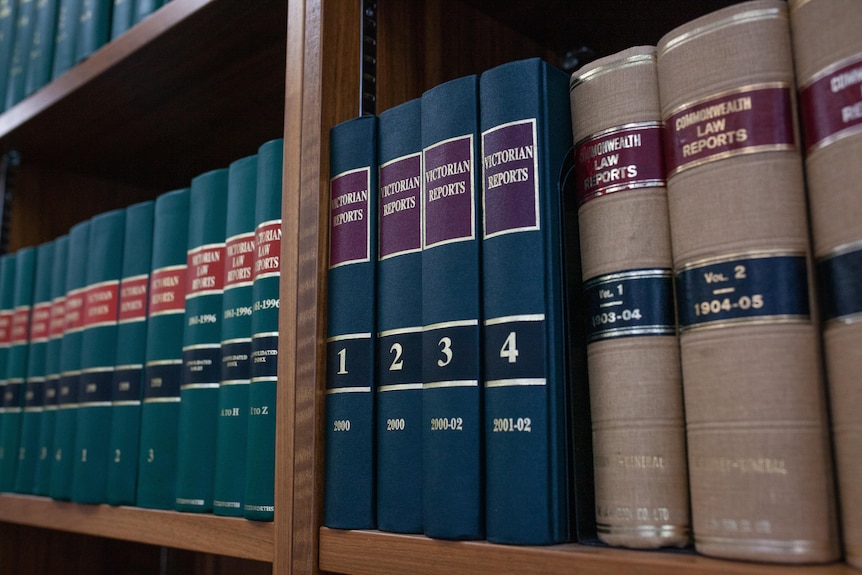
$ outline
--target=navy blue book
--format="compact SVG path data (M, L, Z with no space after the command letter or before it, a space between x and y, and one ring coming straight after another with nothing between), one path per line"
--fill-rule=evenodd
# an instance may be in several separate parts
M480 78L480 123L482 147L483 240L483 317L487 540L500 543L543 545L568 540L566 387L565 368L561 191L559 186L562 164L573 146L567 74L536 58L504 64L483 73Z
M478 149L478 76L466 76L434 87L422 95L423 196L422 309L423 404L424 532L431 537L450 539L479 539L485 536L482 410L480 320L480 248L478 224L480 214Z
M7 71L8 75L8 83L5 95L6 101L5 108L10 109L25 97L27 67L30 62L30 54L37 11L37 0L18 0L18 7L14 46L10 65Z
M324 526L346 529L370 529L376 526L374 460L374 391L375 275L376 245L372 235L376 229L377 163L377 117L364 115L337 125L330 130L330 243L327 309L326 430Z
M406 533L421 533L423 529L422 468L422 299L421 208L421 100L414 99L379 114L377 313L377 403L376 407L377 443L377 524L379 530Z

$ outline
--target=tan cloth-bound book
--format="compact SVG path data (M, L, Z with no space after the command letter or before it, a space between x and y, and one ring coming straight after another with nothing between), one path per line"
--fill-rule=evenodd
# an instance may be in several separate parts
M805 159L814 252L819 268L826 370L831 409L840 507L846 560L857 568L862 568L862 420L862 386L859 381L862 370L862 160L862 24L862 3L857 0L792 0L790 4L790 18L804 140Z
M668 196L679 321L694 539L697 551L719 557L793 563L834 561L839 551L825 387L821 361L801 155L796 124L796 100L787 2L779 0L759 0L737 4L698 18L666 34L657 45L660 97L667 138Z
M639 548L683 546L689 542L689 506L681 377L674 311L670 234L661 144L662 130L654 46L635 47L586 65L572 76L570 87L576 166L580 199L579 218L582 271L590 311L587 348L591 403L597 528L599 538L608 544Z

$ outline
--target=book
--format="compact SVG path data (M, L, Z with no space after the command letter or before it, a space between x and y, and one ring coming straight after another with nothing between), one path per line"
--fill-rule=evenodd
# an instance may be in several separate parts
M110 40L116 39L134 25L135 11L136 9L134 0L113 0L113 5L111 13Z
M53 268L54 241L40 244L36 250L36 264L29 332L29 347L27 361L26 380L23 392L23 412L21 418L20 442L14 490L19 493L34 493L41 427L41 420L44 409L44 389L46 377L46 356L50 330L52 284L51 279Z
M51 277L51 305L48 342L46 352L45 380L43 392L43 412L41 418L37 469L36 467L34 494L45 496L50 494L52 463L54 454L53 447L56 418L58 406L58 389L60 378L60 355L65 327L65 292L69 236L65 234L54 240L54 250Z
M83 312L84 316L81 349L81 374L79 388L71 500L80 503L104 503L108 469L112 407L111 400L117 342L117 328L120 282L122 273L125 220L125 209L117 209L93 216L90 221L89 240L86 263L86 283Z
M114 0L81 0L81 6L79 14L78 27L76 34L75 61L80 62L88 57L106 43L110 39L111 9Z
M111 427L109 435L108 462L105 501L114 505L131 505L135 503L138 466L141 414L141 403L147 335L147 319L150 269L152 256L154 201L145 201L126 207L125 236L123 242L122 271L120 283L118 321L116 340L124 344L116 346L111 391Z
M76 64L76 47L79 17L81 9L82 0L59 0L54 47L54 56L52 64L52 79L56 79Z
M280 267L282 225L282 194L284 143L282 139L273 139L258 147L257 177L255 199L255 245L252 296L252 359L248 406L249 411L245 493L243 511L247 520L272 521L274 516L275 496L275 454L279 337Z
M5 417L6 409L4 405L4 401L8 384L7 370L9 351L11 346L12 324L14 313L14 298L16 257L14 253L0 255L0 460L5 459L5 453L3 449L2 436L3 421Z
M187 257L189 210L189 188L183 188L164 193L155 199L151 263L142 400L136 504L144 508L173 509L175 505L178 425L180 404L180 386L183 369L183 328L185 316L185 294L187 279Z
M802 164L797 132L792 53L786 1L756 0L731 6L694 20L669 32L657 44L657 59L662 115L667 127L665 153L685 406L694 545L703 554L729 558L794 563L830 562L839 556L831 452L814 291Z
M24 394L29 348L30 321L33 299L34 277L36 265L37 247L28 247L17 251L15 257L13 312L11 324L10 344L5 365L6 383L3 395L3 411L0 429L0 492L10 492L14 490L18 462L24 401Z
M36 10L32 41L29 54L29 61L26 66L25 83L24 91L25 95L30 95L50 81L54 53L55 35L59 0L36 0Z
M543 545L563 542L569 538L564 296L560 172L573 143L567 74L536 58L505 63L482 73L479 84L482 184L482 278L482 338L483 346L486 539L497 543Z
M377 117L369 115L351 119L334 126L330 131L329 255L327 278L327 314L325 418L324 526L343 529L367 529L376 527L374 422L375 356L375 271L376 247L372 234L376 227L377 164Z
M423 233L422 271L423 361L423 465L424 533L431 537L450 539L479 539L485 537L483 408L480 319L481 315L480 246L478 226L481 218L480 193L478 82L478 76L466 76L435 86L422 95L423 188L422 193Z
M221 355L217 422L213 496L213 510L216 515L243 516L247 459L249 390L251 374L251 335L252 331L255 212L255 198L257 186L257 155L252 155L232 162L229 167L228 181L224 276L224 291L222 299Z
M5 109L11 108L24 98L27 69L35 25L35 17L37 13L37 0L18 0L17 19L15 33L15 38L10 65L8 69L8 83L5 95Z
M175 507L178 511L212 512L221 355L222 304L225 275L225 239L228 178L229 169L223 168L204 173L193 178L190 189L187 260L186 311L183 335L183 365L177 453L177 479Z
M9 69L11 64L15 41L15 32L17 24L17 17L18 0L0 0L0 110L5 110L6 95L9 82Z
M134 23L139 22L154 12L168 0L135 0Z
M862 69L862 42L856 31L862 23L862 4L844 0L793 0L789 4L795 70L798 88L799 115L802 122L803 146L813 251L818 273L824 354L831 413L832 436L838 484L842 538L846 562L857 568L862 568L862 518L856 510L862 502L862 476L856 463L856 455L862 447L862 430L853 406L862 399L857 383L862 360L858 351L862 342L862 204L858 196L862 168L857 160L862 152L862 96L859 88Z
M672 256L662 146L662 127L654 46L637 46L588 63L573 74L570 90L577 176L582 274L589 312L588 333L588 357L598 537L607 544L639 548L687 545L690 529L685 430L679 350L674 309Z
M378 188L377 331L376 443L377 451L377 529L393 532L421 533L423 528L422 467L422 348L421 185L421 100L415 99L384 111L379 116Z
M65 278L64 332L60 346L59 365L60 378L57 384L57 406L54 426L53 457L49 495L55 499L68 501L71 497L78 401L81 375L81 359L83 338L85 294L87 275L86 263L89 246L89 220L73 225L68 234L67 266Z

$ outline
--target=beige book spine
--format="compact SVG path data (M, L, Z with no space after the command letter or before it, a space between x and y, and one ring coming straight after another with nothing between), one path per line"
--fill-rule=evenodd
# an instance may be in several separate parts
M621 278L642 276L646 282L665 281L668 297L656 303L668 307L670 324L657 334L639 332L634 322L618 335L613 332L624 323L621 314L637 309L645 318L647 301L622 297L600 308L609 328L591 338L587 348L593 440L597 529L599 538L608 544L638 548L682 547L691 541L683 405L678 341L673 320L672 263L666 192L660 146L648 147L649 133L662 134L654 46L636 47L590 63L573 75L571 85L573 131L581 169L579 223L583 278L587 285L599 281L617 297L624 288ZM655 174L645 166L652 162L659 167Z
M667 126L668 194L674 265L676 275L694 539L697 551L719 557L789 563L828 562L839 556L831 455L810 252L806 202L796 119L795 89L787 3L780 0L754 0L719 10L669 32L658 43L658 69L662 114Z
M854 258L855 265L845 266L843 274L855 286L862 286L862 270L858 265L862 255L862 97L862 4L858 0L792 0L790 4L790 20L801 111L805 132L805 159L814 252L821 270L835 269L829 264L837 258ZM824 350L831 411L844 549L847 562L862 569L862 420L862 388L859 384L862 371L862 300L862 287L855 287L855 297L840 309L824 314ZM840 284L834 277L825 277L821 282L824 298L835 298L825 286ZM850 294L844 292L841 299L847 299Z

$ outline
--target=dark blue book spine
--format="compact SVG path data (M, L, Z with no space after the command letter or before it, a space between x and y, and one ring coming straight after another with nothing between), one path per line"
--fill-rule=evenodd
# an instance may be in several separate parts
M8 69L8 83L6 95L6 110L12 107L24 98L26 81L27 68L30 62L30 53L35 25L37 0L18 0L18 8L14 46L10 65Z
M31 94L49 82L51 78L51 69L53 61L55 40L55 33L59 0L36 0L37 4L32 43L28 57L30 62L26 65L25 95Z
M376 221L377 171L377 117L363 116L337 125L330 131L330 243L327 310L326 442L324 524L329 527L358 529L375 527L374 425L375 301Z
M480 321L480 245L477 227L480 214L478 148L478 76L467 76L436 86L422 95L423 195L422 309L423 321L423 403L424 531L427 536L450 539L480 539L485 535L483 460Z
M407 533L423 532L422 466L422 299L421 210L421 100L415 99L381 113L379 117L377 313L377 407L376 412L377 440L377 525L380 530Z
M112 0L82 0L81 9L79 16L75 53L75 61L79 62L88 57L106 43L110 38Z
M503 64L482 74L480 84L483 182L483 306L487 538L493 542L517 544L551 544L567 540L567 475L565 399L565 368L560 173L565 158L572 146L567 75L536 58Z
M5 460L6 456L5 449L2 443L2 429L6 419L6 409L4 404L8 388L8 381L7 368L12 338L12 325L14 314L14 298L16 263L16 253L0 256L0 460Z

